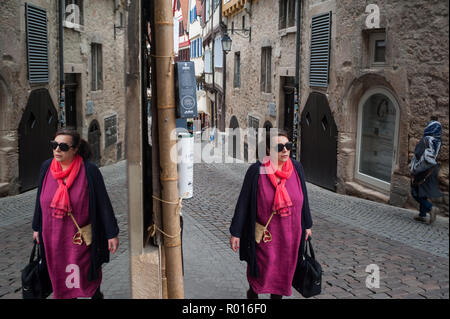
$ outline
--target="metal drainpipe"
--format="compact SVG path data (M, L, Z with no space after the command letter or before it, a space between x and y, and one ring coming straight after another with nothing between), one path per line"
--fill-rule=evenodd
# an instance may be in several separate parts
M296 42L296 51L295 82L296 91L297 95L299 91L299 86L300 82L299 75L300 53L301 43L300 44L301 38L300 34L301 16L301 0L297 0L297 19Z
M61 127L65 127L65 88L64 69L63 46L63 21L65 13L65 9L64 7L65 1L61 0L59 2L59 51L60 73L60 110L61 114L60 119L60 123Z
M296 33L296 56L295 75L295 79L294 102L294 116L293 131L298 132L295 126L298 126L300 121L299 107L300 95L300 82L299 71L301 51L301 36L300 32L301 28L300 29L301 21L301 6L302 0L297 0L296 25L297 28ZM298 136L294 136L293 140L294 144L293 155L294 153L297 160L297 152ZM294 122L297 113L297 123Z
M225 132L226 126L226 106L225 108L226 102L226 54L223 50L223 46L222 48L222 52L223 60L222 65L223 63L223 85L222 83L223 91L223 96L221 109L222 112L223 132ZM222 14L220 14L219 25L219 26L221 33L221 37L222 37L224 33L222 28L220 27L222 24ZM222 11L222 6L223 4L221 0L219 9L221 13Z

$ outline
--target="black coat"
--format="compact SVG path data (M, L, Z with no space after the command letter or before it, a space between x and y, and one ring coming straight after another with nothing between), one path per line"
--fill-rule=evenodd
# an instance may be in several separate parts
M107 193L103 178L100 171L96 165L84 159L83 163L85 167L89 192L89 214L92 227L92 242L90 246L91 260L88 276L88 280L93 281L99 277L99 271L103 263L109 262L108 240L117 237L119 233L119 229L109 197ZM40 248L45 261L45 257L44 246L42 236L42 212L40 204L40 195L44 178L50 166L52 158L43 163L40 173L34 215L32 225L33 230L39 232L39 236Z
M258 184L260 173L261 162L256 162L249 167L245 176L243 184L236 206L233 218L231 223L230 230L231 235L240 238L240 247L239 251L240 259L247 262L250 269L250 273L252 277L259 277L259 271L256 259L255 227L257 212L257 198ZM302 259L305 242L305 230L312 228L312 223L304 174L302 166L299 162L292 160L294 166L298 174L301 184L304 199L303 202L301 221L302 229L302 236L300 244L297 264L297 268Z

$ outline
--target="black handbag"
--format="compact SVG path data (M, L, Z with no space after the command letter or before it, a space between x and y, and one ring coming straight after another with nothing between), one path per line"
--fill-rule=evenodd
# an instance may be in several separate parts
M297 267L295 271L293 282L293 286L303 297L308 298L317 295L321 293L322 273L322 269L321 265L317 262L311 242L311 238L308 239L305 245L305 249L302 260ZM309 250L310 256L308 253L308 246Z
M52 287L47 268L43 261L40 251L39 246L35 239L28 265L21 271L22 289L22 293L23 299L44 299L48 297L52 292ZM37 253L37 257L35 260L36 246L38 246Z

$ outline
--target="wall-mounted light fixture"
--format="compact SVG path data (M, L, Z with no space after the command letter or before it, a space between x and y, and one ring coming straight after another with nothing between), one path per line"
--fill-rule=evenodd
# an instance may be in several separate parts
M223 50L226 54L231 51L232 40L228 35L228 31L229 31L226 25L222 22L221 23L221 27L224 31L224 35L222 37L222 46ZM249 42L251 42L251 27L247 28L249 29L244 28L240 29L236 29L234 28L234 24L232 24L231 34L232 33L233 35L236 31L236 34L245 38L249 38ZM238 33L241 32L243 33Z
M124 30L123 19L123 14L124 13L120 12L120 25L117 26L114 22L114 39L116 39L116 35L117 33L116 29L122 30L123 28Z

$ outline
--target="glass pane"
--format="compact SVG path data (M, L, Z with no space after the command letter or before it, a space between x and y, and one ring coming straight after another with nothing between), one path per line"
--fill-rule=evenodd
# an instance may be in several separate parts
M93 43L91 46L91 89L92 91L96 91L97 71L96 73L97 68L96 63L97 62L95 45Z
M287 0L280 0L279 3L279 29L283 29L286 28L286 5L285 1Z
M289 5L288 12L288 23L287 27L291 27L295 26L295 5L296 1L292 0L289 0L288 7Z
M396 110L390 99L386 96L382 94L374 94L363 104L361 145L359 169L361 173L371 176L389 183L390 182L392 167L396 114Z
M374 62L385 62L385 41L383 40L378 40L376 41L375 42L375 51Z
M101 90L103 89L103 85L102 66L102 47L99 43L97 46L96 44L97 52L97 90Z

